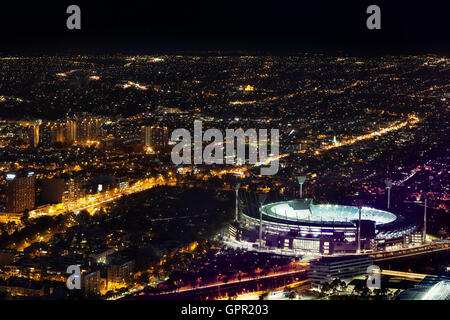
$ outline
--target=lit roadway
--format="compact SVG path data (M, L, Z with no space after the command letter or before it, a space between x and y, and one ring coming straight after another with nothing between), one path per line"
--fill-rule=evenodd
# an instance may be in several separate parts
M275 161L289 156L293 154L304 153L308 152L309 153L317 155L324 151L351 145L362 141L369 140L373 139L391 132L397 131L408 126L412 126L421 121L416 115L408 115L407 119L403 121L394 123L386 127L378 129L362 135L351 138L345 139L341 141L320 147L307 150L296 151L292 153L287 153L276 156L269 157L262 163L257 164L253 166L244 166L228 170L218 171L214 174L219 175L229 173L241 173L246 170L263 164L268 165L271 161Z
M94 210L109 202L116 200L123 196L153 188L157 186L168 185L176 183L176 179L171 177L168 179L160 175L158 178L151 178L140 180L131 186L120 190L117 188L111 191L107 191L101 194L89 195L70 203L52 205L41 207L31 211L29 214L30 218L36 218L40 216L49 215L53 216L69 212L78 212L84 210Z
M334 144L328 145L324 147L319 149L318 151L331 149L349 145L353 144L360 141L372 139L378 136L384 135L384 134L401 129L409 125L413 125L419 122L421 120L417 116L413 115L409 115L407 120L404 121L397 124L392 125L385 128L382 128L376 131L371 132L354 138L341 141Z
M231 280L226 283L220 281L202 286L194 287L190 287L169 291L154 294L150 293L137 294L132 297L128 297L128 299L165 299L193 297L204 296L214 296L218 292L222 295L230 292L245 291L250 292L252 287L261 288L259 287L267 286L267 290L274 281L283 281L283 286L299 280L295 276L304 278L306 277L306 273L309 267L305 266L305 267L291 271L281 272L263 276L253 277L240 280L237 279Z
M167 177L161 175L156 178L155 177L139 180L131 186L120 189L116 188L102 193L90 195L69 203L61 203L53 205L49 205L43 206L29 212L29 218L36 218L47 215L54 216L68 212L78 212L84 210L89 210L92 212L109 202L114 201L125 195L141 192L158 186L169 185L176 185L178 180L169 173ZM237 172L242 170L242 168L230 168L232 169L217 171L211 171L210 176L219 176L224 174Z
M442 251L450 249L450 243L442 243L433 242L419 246L410 248L406 248L393 251L385 251L367 254L370 256L376 261L383 261L387 260L398 259L406 257L410 257L429 253Z
M381 274L383 275L395 277L400 277L408 279L417 280L422 280L427 276L429 275L425 274L420 274L409 272L398 271L392 270L381 270Z

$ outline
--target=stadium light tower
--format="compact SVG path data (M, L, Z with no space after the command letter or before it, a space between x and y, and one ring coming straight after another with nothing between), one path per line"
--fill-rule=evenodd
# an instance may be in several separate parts
M300 198L302 198L302 186L306 179L306 176L298 176L297 178L298 182L300 185Z
M363 200L361 199L357 199L356 198L355 203L358 208L359 213L358 224L357 241L357 253L359 254L361 250L360 241L361 222L361 213L363 204Z
M235 190L236 203L234 204L236 205L235 212L235 221L238 221L239 219L239 205L238 194L241 183L239 181L236 185Z
M389 210L390 206L390 192L392 185L392 180L390 179L385 179L384 182L388 191L387 207Z
M260 219L259 224L259 246L261 249L262 245L262 206L264 203L266 199L267 195L264 193L260 193L259 195L258 193L259 211L259 215Z
M425 193L423 193L424 199L424 221L423 230L422 240L425 245L426 242L426 237L427 219L427 194Z
M422 238L423 236L423 243L426 243L426 237L427 219L427 192L423 192L424 200L424 218L423 233ZM430 184L429 188L431 188L428 190L431 190L432 180L433 182L433 176L429 176L429 184Z

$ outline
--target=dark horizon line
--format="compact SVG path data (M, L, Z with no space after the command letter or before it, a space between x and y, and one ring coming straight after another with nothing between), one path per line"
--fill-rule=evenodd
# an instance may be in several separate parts
M149 54L186 55L201 55L216 56L220 55L235 56L244 55L265 56L283 56L307 54L321 54L355 56L391 56L414 55L431 55L450 56L450 47L405 45L379 46L372 47L363 45L341 45L331 44L327 45L305 44L300 45L281 43L271 43L267 44L249 43L244 44L240 43L208 43L186 44L178 42L176 43L166 41L150 44L135 43L125 45L121 43L95 44L53 44L42 46L25 47L21 46L10 46L6 49L0 49L0 56L60 56L87 55L118 55L122 54L127 55Z

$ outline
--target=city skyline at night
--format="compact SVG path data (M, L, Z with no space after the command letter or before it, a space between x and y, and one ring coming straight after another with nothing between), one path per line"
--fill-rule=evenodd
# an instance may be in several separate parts
M441 4L412 1L387 2L331 3L321 0L313 3L275 2L217 4L217 8L208 3L129 3L122 5L85 3L49 5L34 4L18 16L16 3L7 4L9 13L0 23L3 44L0 53L0 300L118 300L133 304L172 301L177 316L261 315L268 316L274 308L262 300L312 300L321 304L329 300L352 301L449 300L450 266L450 201L449 87L450 63L445 10ZM234 300L222 308L219 300Z

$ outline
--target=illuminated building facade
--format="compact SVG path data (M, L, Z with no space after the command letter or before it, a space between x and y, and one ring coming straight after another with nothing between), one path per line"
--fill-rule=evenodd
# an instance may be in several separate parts
M37 148L39 144L39 125L32 125L29 129L29 134L30 146L34 148Z
M103 122L101 118L91 117L89 116L84 118L78 119L75 124L75 129L72 126L72 131L74 130L76 131L76 141L81 142L85 142L91 140L96 140L103 135L102 134L101 126Z
M81 288L85 296L95 296L100 294L100 284L101 282L100 271L96 270L98 271L89 272L85 271L82 273L81 282Z
M66 123L67 133L67 141L71 143L76 141L77 137L77 129L76 122L72 120L68 120Z
M83 192L82 188L81 181L78 177L63 177L59 178L56 178L44 180L42 183L41 192L41 200L46 203L66 203L75 201L83 196Z
M161 150L165 149L168 145L169 140L168 131L168 127L152 126L141 126L141 134L142 142L145 147L150 147L155 150Z
M341 280L348 279L365 274L367 274L367 268L373 264L372 258L365 256L346 256L344 257L324 257L317 261L312 261L310 264L310 269L308 272L308 278L311 280L313 287L317 287L326 282L330 282L335 279L339 279Z
M28 172L22 171L24 172L13 173L15 172L7 173L6 176L7 185L6 188L6 212L17 213L22 212L33 209L35 205L35 179L34 172Z
M112 258L107 260L113 260L108 262L107 273L107 285L109 289L120 287L124 285L132 279L133 274L135 266L135 261L130 259L126 259L117 257L118 256L111 255Z
M38 133L37 138L39 142L37 143L44 147L50 147L56 144L63 144L67 142L67 130L66 123L62 122L47 122L40 125L38 129ZM35 136L32 136L34 140Z

